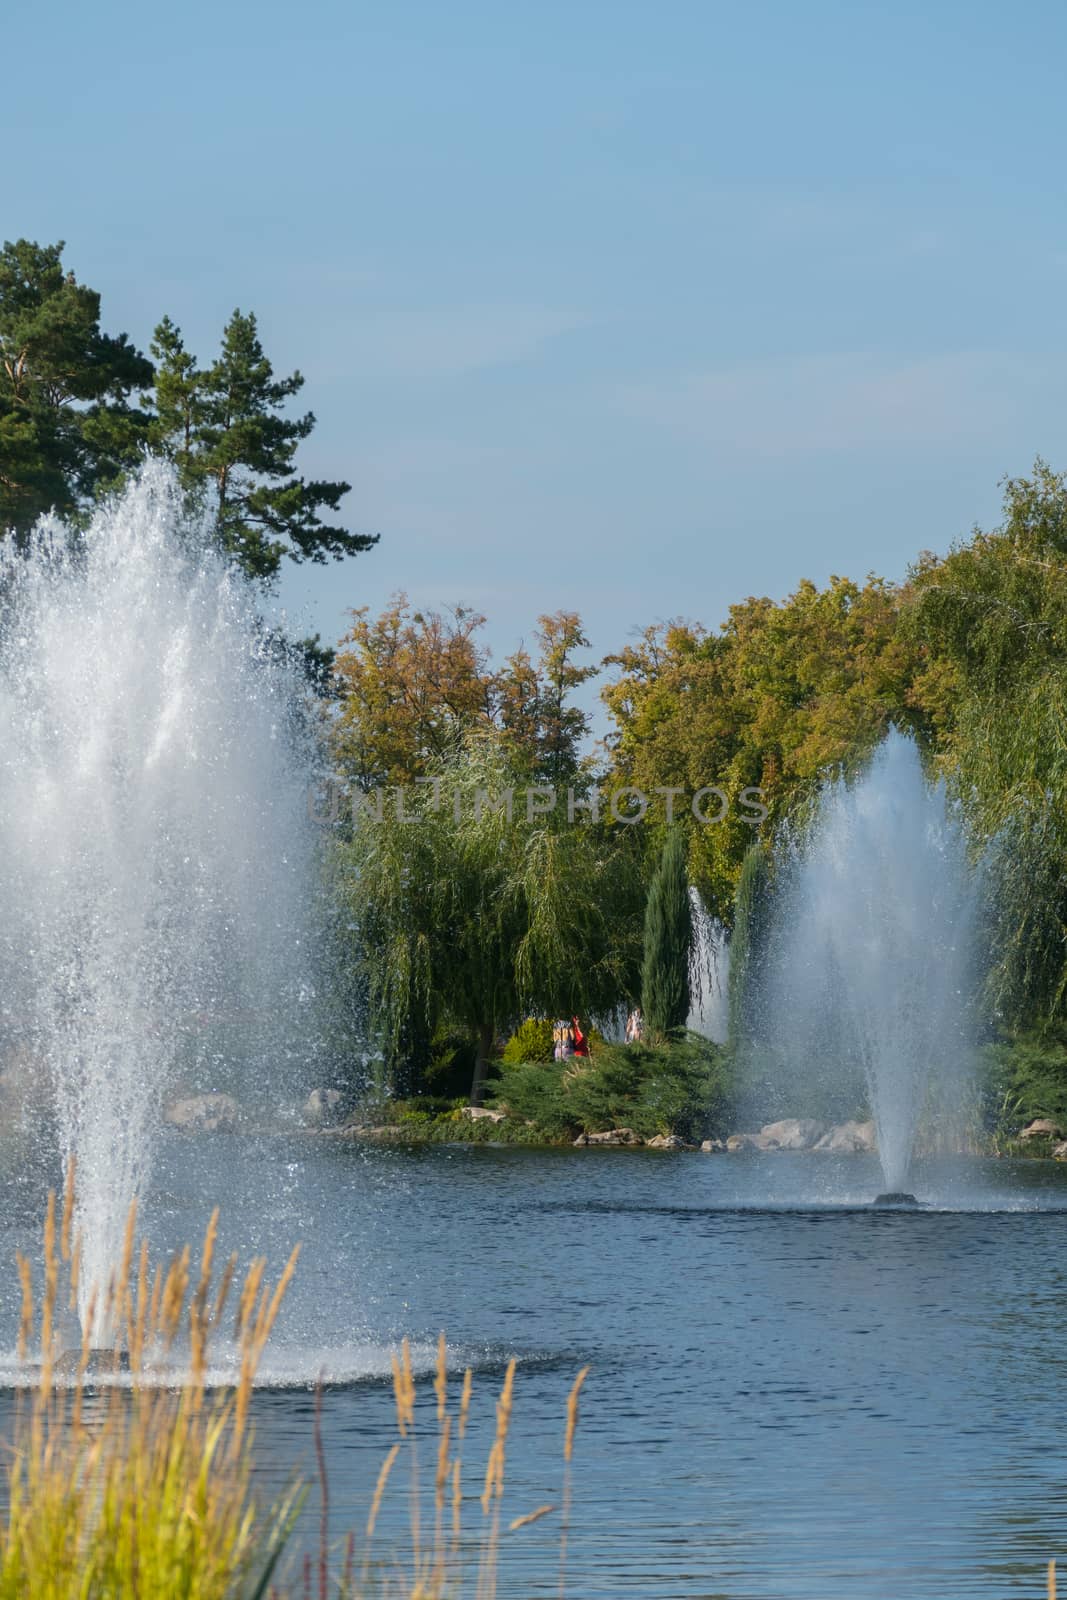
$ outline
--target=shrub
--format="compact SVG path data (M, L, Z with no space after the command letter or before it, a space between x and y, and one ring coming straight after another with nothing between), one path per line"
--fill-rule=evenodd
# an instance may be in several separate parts
M1067 1127L1067 1043L1061 1030L1050 1029L1024 1034L988 1045L983 1053L985 1072L982 1087L986 1122L1000 1134L1009 1136L1036 1118L1051 1118Z
M422 1076L422 1089L429 1095L450 1099L461 1098L466 1101L472 1079L477 1051L477 1043L470 1035L459 1029L442 1026L437 1029L431 1042L429 1062Z
M550 1062L553 1058L553 1032L554 1024L551 1020L526 1018L508 1040L503 1051L502 1060L505 1065L516 1065L521 1063Z
M727 1112L724 1053L712 1043L691 1033L670 1044L600 1045L589 1058L574 1058L565 1062L503 1064L500 1081L493 1086L493 1102L519 1118L531 1120L550 1138L626 1124L643 1137L672 1132L692 1139L724 1126Z

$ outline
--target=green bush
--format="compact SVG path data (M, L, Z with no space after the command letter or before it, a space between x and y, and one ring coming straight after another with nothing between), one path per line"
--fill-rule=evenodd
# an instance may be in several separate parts
M725 1127L727 1104L723 1051L708 1041L691 1033L668 1045L600 1045L590 1057L550 1063L503 1063L499 1082L492 1086L492 1102L520 1120L531 1121L550 1138L626 1125L645 1138L661 1133L675 1133L693 1140Z
M554 1023L550 1020L527 1018L507 1041L501 1058L505 1065L516 1065L522 1063L549 1062L553 1060L553 1033Z
M428 1095L453 1099L462 1097L464 1103L469 1096L477 1049L476 1041L462 1030L439 1025L431 1041L429 1062L423 1073L421 1086Z
M1067 1127L1067 1038L1061 1029L1023 1034L988 1045L983 1052L985 1071L982 1087L986 1121L1001 1137L1009 1137L1036 1118L1051 1118Z

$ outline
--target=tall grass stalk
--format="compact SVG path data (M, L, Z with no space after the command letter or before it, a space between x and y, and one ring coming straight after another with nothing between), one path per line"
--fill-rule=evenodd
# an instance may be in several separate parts
M27 1256L17 1256L23 1303L18 1347L30 1380L17 1405L9 1451L6 1512L0 1514L0 1600L265 1600L301 1594L308 1600L361 1600L370 1595L426 1600L470 1594L477 1600L495 1600L502 1542L560 1511L560 1580L562 1588L578 1395L589 1369L581 1371L569 1398L563 1438L561 1499L503 1519L506 1454L514 1401L516 1361L509 1362L496 1404L496 1424L486 1461L465 1488L463 1452L472 1410L474 1376L468 1367L455 1393L442 1334L432 1380L436 1432L420 1440L420 1411L408 1340L392 1360L397 1437L382 1463L360 1541L353 1532L335 1550L329 1540L329 1492L318 1395L314 1439L321 1493L318 1551L305 1556L297 1589L285 1588L279 1562L303 1503L304 1489L296 1480L278 1503L263 1510L253 1490L253 1437L249 1410L259 1364L296 1264L296 1250L273 1285L259 1258L239 1278L236 1256L216 1268L218 1213L211 1216L195 1268L187 1246L165 1268L152 1264L146 1242L138 1244L136 1208L130 1210L122 1257L99 1302L94 1294L80 1301L80 1247L72 1232L75 1173L71 1166L61 1209L49 1195L38 1279ZM402 1549L376 1556L379 1519L403 1452L408 1455L408 1528ZM233 1383L221 1390L209 1359L231 1307ZM62 1330L80 1306L84 1330L77 1348L64 1350ZM109 1328L114 1347L94 1351L89 1330ZM430 1477L420 1469L419 1443L432 1473L432 1522L424 1505ZM464 1510L474 1502L481 1514L465 1527Z
M136 1209L129 1213L123 1256L105 1289L99 1316L96 1291L89 1296L79 1348L63 1352L59 1329L79 1308L80 1247L71 1236L74 1184L72 1164L59 1219L55 1194L50 1195L44 1226L43 1268L36 1293L29 1259L18 1257L22 1297L19 1355L40 1351L32 1386L17 1405L7 1476L7 1512L0 1520L0 1600L73 1600L73 1596L133 1600L156 1595L192 1600L265 1595L300 1502L295 1487L271 1511L261 1512L252 1493L249 1406L256 1370L296 1263L296 1251L275 1285L266 1282L264 1260L253 1261L239 1289L233 1335L239 1377L224 1395L209 1389L209 1346L223 1319L236 1280L237 1260L231 1257L216 1280L214 1266L218 1214L211 1215L194 1278L188 1246L166 1268L152 1268L146 1244L136 1245ZM91 1329L112 1329L114 1348L93 1351Z

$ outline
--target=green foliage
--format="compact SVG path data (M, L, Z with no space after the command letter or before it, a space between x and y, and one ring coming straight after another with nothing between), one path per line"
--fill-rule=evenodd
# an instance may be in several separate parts
M23 537L41 514L51 509L69 515L137 462L147 436L144 413L130 403L132 395L152 383L152 365L123 335L107 335L100 328L100 294L79 282L62 264L63 243L44 247L23 239L5 243L0 255L0 529Z
M642 971L642 1007L645 1027L651 1038L666 1038L684 1028L689 1010L689 975L693 936L684 837L679 827L670 829L647 896L644 924L644 951Z
M660 1133L674 1133L695 1140L725 1128L729 1109L724 1052L708 1041L691 1034L667 1044L600 1045L591 1057L566 1062L502 1064L500 1079L492 1087L493 1104L507 1108L511 1117L531 1121L552 1138L574 1137L577 1133L627 1125L644 1139Z
M23 239L0 250L0 529L24 537L40 515L52 508L66 516L79 512L97 495L118 485L149 448L172 459L189 497L212 515L222 544L250 575L270 581L284 557L320 562L366 550L377 540L322 520L321 511L334 513L350 487L342 482L303 479L296 471L295 453L314 428L314 415L290 416L287 408L305 382L299 372L277 379L260 341L255 317L236 310L224 330L220 355L210 367L202 370L169 316L158 324L150 346L156 367L124 335L107 335L100 328L100 296L62 266L63 245L41 246Z
M431 1095L448 1097L465 1104L477 1062L477 1041L470 1033L445 1025L439 1025L431 1041L428 1062L421 1076L426 1091Z
M502 1056L503 1064L516 1065L522 1063L548 1062L553 1060L554 1043L553 1036L553 1021L527 1017L507 1041Z
M988 868L989 1002L995 1019L1020 1024L1062 1015L1067 984L1067 743L1067 479L1038 459L1031 477L1007 481L1002 526L990 533L978 531L942 560L925 559L914 569L909 603L902 614L902 633L920 645L923 663L912 693L931 719L936 763L947 776L971 824L979 849L992 841Z
M174 460L185 487L209 509L222 544L251 576L270 581L277 575L283 557L319 562L367 550L377 540L322 521L320 509L335 512L351 486L342 482L307 480L295 474L297 446L310 435L316 421L312 413L291 417L286 408L305 383L299 371L279 380L262 346L255 316L237 309L225 327L219 357L203 371L183 345L180 330L165 317L155 331L152 349L159 363L156 387L156 410L150 433L154 447Z
M1067 1033L1061 1027L1024 1033L989 1044L983 1051L984 1076L983 1093L986 1123L1002 1137L1010 1138L1035 1118L1052 1118L1067 1129Z
M689 835L689 870L710 912L729 926L740 865L761 824L758 796L745 792L758 787L769 811L768 834L832 770L861 761L893 725L924 730L927 716L910 693L922 650L899 631L902 590L874 576L862 584L835 576L824 590L806 580L782 603L755 596L732 606L718 633L679 619L647 630L638 642L607 658L620 674L602 693L614 725L612 783L634 785L651 795L660 787L678 787L690 796L710 783L721 787L729 801L722 820L706 827L697 824L683 799L677 812ZM712 796L705 804L714 815L719 802Z
M478 738L434 766L435 785L364 808L350 838L336 849L341 892L356 934L353 956L366 969L372 1024L394 1072L403 1069L406 1034L418 1028L429 1034L445 1020L478 1039L479 1079L499 1029L532 1010L550 1015L597 1014L632 990L640 903L639 861L631 839L608 837L590 822L568 822L565 806L545 815L528 814L521 790L508 811L506 797L517 779L503 740Z

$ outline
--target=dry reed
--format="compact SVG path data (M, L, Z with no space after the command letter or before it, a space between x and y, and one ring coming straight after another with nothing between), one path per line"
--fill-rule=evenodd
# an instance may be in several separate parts
M153 1266L146 1241L138 1244L136 1206L130 1210L119 1263L102 1292L81 1296L81 1242L74 1232L74 1163L61 1202L49 1195L37 1289L30 1259L17 1255L21 1300L19 1351L32 1381L17 1409L9 1453L6 1514L0 1514L0 1600L140 1600L154 1596L190 1600L261 1600L282 1593L272 1585L304 1495L296 1482L277 1505L262 1510L253 1492L250 1408L257 1370L295 1267L296 1250L274 1285L259 1258L239 1278L236 1256L217 1266L218 1214L213 1212L195 1265L187 1246L165 1266ZM416 1383L408 1340L391 1362L398 1437L381 1464L358 1552L354 1533L342 1543L338 1568L328 1544L329 1499L319 1397L314 1427L321 1499L318 1559L304 1558L303 1594L310 1600L314 1572L320 1599L357 1600L370 1593L428 1600L471 1592L480 1600L496 1595L500 1541L556 1513L556 1504L540 1505L501 1524L507 1446L514 1400L516 1361L509 1362L496 1403L496 1424L478 1491L465 1492L463 1452L473 1404L473 1374L468 1366L452 1406L444 1335L440 1336L432 1381L436 1429L432 1444L432 1536L423 1515ZM396 1463L406 1449L411 1469L406 1549L377 1558L373 1547ZM234 1381L221 1390L212 1374L211 1353L230 1301L236 1301L228 1360ZM583 1368L569 1398L564 1443L564 1507L569 1505L569 1474ZM78 1308L84 1329L78 1349L62 1351L59 1327ZM464 1506L477 1498L482 1514L465 1529ZM93 1350L93 1329L108 1332L109 1349Z

